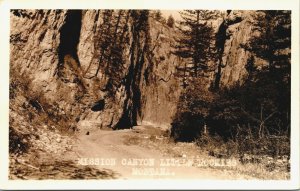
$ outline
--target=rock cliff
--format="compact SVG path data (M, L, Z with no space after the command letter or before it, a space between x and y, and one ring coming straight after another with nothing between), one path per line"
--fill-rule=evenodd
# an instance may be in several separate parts
M16 10L11 10L11 33L10 60L11 68L16 68L20 73L25 74L32 80L32 91L43 92L50 103L56 103L69 118L80 122L93 121L96 127L126 128L139 124L153 124L161 127L168 128L174 115L181 90L180 80L174 76L175 68L179 63L184 61L171 53L178 31L163 24L153 19L148 11L138 10ZM245 66L251 55L242 48L241 44L246 43L252 33L251 26L253 11L227 11L222 20L216 27L217 43L220 53L217 67L210 80L221 87L230 87L238 83L242 83L247 76Z
M218 62L218 66L215 72L214 85L221 87L225 87L229 88L237 84L242 84L247 77L248 73L245 67L250 58L252 57L255 59L254 63L260 68L265 62L254 55L243 48L242 45L246 44L253 35L253 29L252 31L254 15L255 16L257 11L233 11L229 10L225 13L224 13L222 22L217 26L216 37L216 45L219 51L220 55Z

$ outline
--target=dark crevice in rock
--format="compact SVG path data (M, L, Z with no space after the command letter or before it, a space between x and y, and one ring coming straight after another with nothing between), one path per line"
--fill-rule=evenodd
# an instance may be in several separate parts
M29 104L37 110L38 112L42 111L42 107L40 103L36 100L29 100Z
M38 39L39 39L40 42L42 42L45 37L45 36L47 32L47 30L46 30L42 33L41 34Z
M102 99L100 100L95 103L94 104L91 109L91 110L96 112L97 111L102 111L104 109L105 105L105 101L106 100Z
M25 9L12 9L11 11L14 15L18 17L30 19L34 19L33 14L33 13Z
M65 22L63 26L61 27L60 32L60 43L58 48L58 52L59 62L60 66L63 66L64 61L64 57L67 55L71 55L77 62L80 65L77 53L77 48L79 41L81 28L82 12L81 10L68 10L66 14Z
M242 20L242 18L237 16L236 18L232 20L228 20L227 23L227 25L233 25L237 23L240 23Z
M226 66L226 65L223 64L223 60L222 59L224 51L225 45L227 38L226 32L228 27L226 20L224 20L221 24L216 35L216 45L218 56L218 61L217 70L215 76L213 87L214 90L218 90L219 88L221 77L222 68Z
M140 11L131 11L132 23L131 29L132 35L132 41L130 51L130 65L127 74L125 78L125 85L126 97L123 108L123 112L121 117L117 124L112 128L119 129L130 128L137 125L137 121L138 115L141 115L141 95L140 84L142 77L142 71L145 63L145 59L148 49L149 51L148 43L150 39L149 29L148 16L149 12L145 10Z

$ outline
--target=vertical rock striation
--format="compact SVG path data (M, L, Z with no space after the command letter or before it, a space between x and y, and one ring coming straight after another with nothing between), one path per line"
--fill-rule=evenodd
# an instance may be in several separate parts
M215 75L214 84L217 88L219 87L223 88L225 87L229 88L237 84L242 84L248 75L245 67L249 58L253 55L245 50L242 45L247 43L253 34L252 25L253 21L253 17L257 11L228 11L224 18L223 22L219 25L217 33L217 47L220 53L218 66ZM265 62L256 58L256 64L260 65Z
M185 61L171 54L178 31L154 20L146 10L12 10L11 15L11 31L10 62L11 66L32 79L32 89L38 92L42 91L48 98L49 103L57 103L65 112L71 120L80 119L80 121L94 121L99 128L108 127L117 129L131 127L138 124L153 124L157 126L168 128L176 111L176 107L181 90L180 82L174 75L176 66ZM220 87L230 87L238 83L242 83L247 75L245 67L247 60L251 55L239 46L246 42L252 34L251 27L251 22L253 11L230 11L224 18L223 22L217 26L219 58L219 65L213 75L211 82Z

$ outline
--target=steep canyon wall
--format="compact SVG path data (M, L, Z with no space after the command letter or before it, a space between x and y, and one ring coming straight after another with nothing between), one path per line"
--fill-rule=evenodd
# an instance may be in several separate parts
M11 26L10 67L29 77L32 81L31 90L44 93L51 103L57 103L63 112L73 120L79 120L79 122L92 121L96 127L126 128L139 124L151 124L165 128L169 127L176 109L178 100L181 90L181 81L173 75L176 71L175 67L186 60L180 59L171 53L179 31L157 21L150 16L148 11L138 10L27 10L19 11L11 11ZM225 36L220 44L222 51L219 61L222 66L212 73L210 80L213 85L218 75L220 87L230 87L238 83L242 83L247 76L245 66L251 55L242 48L241 44L246 43L252 33L251 26L253 11L232 11L225 15L222 21L216 25L216 31Z

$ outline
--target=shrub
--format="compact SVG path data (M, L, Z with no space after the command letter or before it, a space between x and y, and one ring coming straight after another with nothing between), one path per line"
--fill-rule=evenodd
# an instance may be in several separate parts
M204 126L206 122L206 119L209 113L209 107L213 99L214 95L210 92L205 89L205 82L200 79L195 79L188 84L190 84L182 93L180 97L179 102L176 113L173 119L171 130L171 137L175 139L175 141L186 141L188 142L193 141L198 138L203 130Z
M278 135L290 130L289 129L290 125L290 95L288 87L284 89L284 88L278 86L267 73L262 72L255 81L248 81L244 84L240 86L238 85L231 89L219 92L218 98L212 105L209 112L210 113L208 117L210 122L211 127L215 128L216 124L223 124L223 126L228 129L223 131L230 131L235 136L238 127L246 130L247 135L249 128L255 138L263 138L270 135Z
M226 152L235 154L239 153L241 155L246 153L257 155L267 155L275 157L282 155L289 155L290 151L290 86L288 86L282 81L275 79L278 78L267 71L260 71L247 80L241 85L237 85L229 89L224 89L217 92L212 92L206 91L200 80L194 80L182 94L179 102L177 111L172 124L172 131L171 136L177 141L193 141L197 139L198 145L204 147L205 143L210 150L216 150L212 147L218 142L214 139L221 137L222 141L219 141L219 147L223 147ZM201 136L205 123L209 131L210 137ZM234 146L231 150L227 145Z
M191 112L186 112L182 113L178 113L175 119L172 124L171 136L173 137L175 141L184 141L189 142L193 141L199 137L201 131L204 124L204 121L202 116L194 114Z
M45 125L50 126L54 125L62 132L67 132L73 126L74 120L69 116L64 113L59 107L59 103L50 101L45 95L43 91L37 91L33 89L32 82L33 80L26 72L22 73L20 71L20 67L16 66L11 66L10 71L10 107L17 111L33 126L43 126ZM15 97L18 96L23 97L24 101L21 103L16 103ZM14 135L22 136L11 131L13 136L10 138L18 137ZM18 127L11 126L10 129L16 130ZM24 111L19 109L20 105L24 109ZM18 100L23 100L22 98ZM65 95L67 95L65 91Z
M27 151L29 147L30 146L28 142L28 138L31 136L27 134L22 134L16 131L13 127L9 126L9 151L10 153L21 154Z
M173 28L175 23L175 21L172 15L170 15L167 20L167 25L171 28Z

